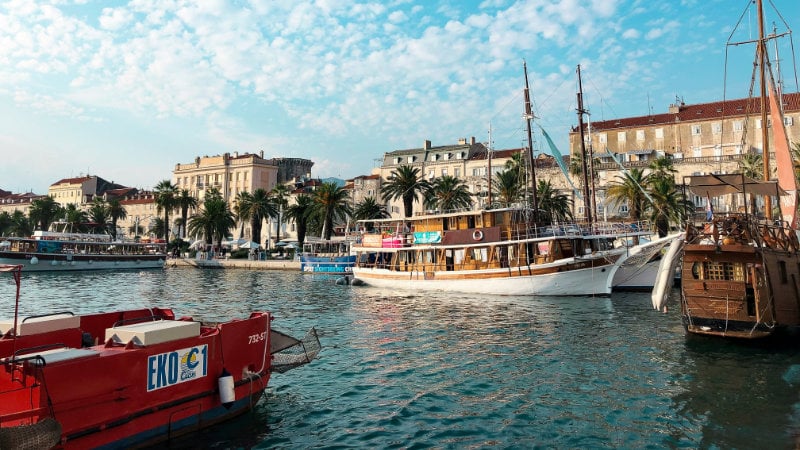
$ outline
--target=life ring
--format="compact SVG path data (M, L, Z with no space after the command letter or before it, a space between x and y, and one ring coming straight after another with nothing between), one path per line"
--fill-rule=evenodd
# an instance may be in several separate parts
M483 234L481 230L475 230L472 236L475 241L479 241L483 240Z

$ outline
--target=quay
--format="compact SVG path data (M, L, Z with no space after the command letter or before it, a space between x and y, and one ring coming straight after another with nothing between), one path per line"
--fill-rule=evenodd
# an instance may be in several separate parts
M182 258L166 259L165 267L185 267L208 268L231 269L271 270L289 270L300 271L300 261L295 259L279 260L259 260L237 259L204 259Z

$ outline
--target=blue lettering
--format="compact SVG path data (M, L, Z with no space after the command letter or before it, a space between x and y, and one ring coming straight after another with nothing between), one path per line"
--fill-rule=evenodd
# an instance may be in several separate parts
M167 354L161 354L157 356L158 360L157 369L157 377L156 388L163 387L167 385L167 377L166 372Z
M150 356L148 359L148 365L147 388L148 391L155 389L156 386L153 384L154 380L154 375L156 374L156 370L155 365L156 357Z
M207 372L207 345L204 345L202 349L203 361L202 372L202 376L206 376Z
M188 353L186 361L186 364L188 368L193 370L198 364L197 359L196 361L196 356L198 352L197 348L192 348L190 352Z
M178 352L170 352L169 355L169 376L168 380L170 385L178 382L179 361Z

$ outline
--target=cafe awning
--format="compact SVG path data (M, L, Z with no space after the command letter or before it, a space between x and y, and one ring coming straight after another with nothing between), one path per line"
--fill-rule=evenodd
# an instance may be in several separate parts
M710 174L708 175L701 175L684 177L684 183L689 190L696 195L701 196L710 196L714 197L723 195L739 193L754 194L764 196L777 196L785 194L778 186L776 181L758 181L740 174Z

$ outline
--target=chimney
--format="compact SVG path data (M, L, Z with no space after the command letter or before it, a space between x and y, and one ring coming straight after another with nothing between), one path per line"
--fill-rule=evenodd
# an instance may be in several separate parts
M473 135L470 140L470 143L471 145L475 145L476 141L476 139Z
M458 143L458 145L466 145L467 141L466 138L459 138Z
M426 140L424 141L423 150L430 150L431 148L431 142L430 140Z

